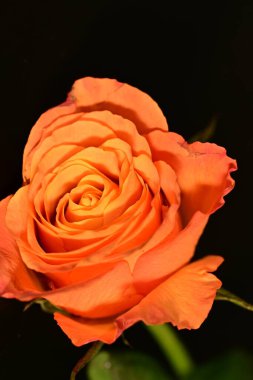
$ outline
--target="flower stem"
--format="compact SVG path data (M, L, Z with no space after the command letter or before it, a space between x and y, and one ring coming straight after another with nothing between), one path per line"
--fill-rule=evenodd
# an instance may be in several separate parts
M103 345L103 343L99 341L95 342L94 342L87 352L85 354L76 364L73 369L71 373L70 380L75 380L77 375L81 369L82 369L87 365L90 360L92 360L95 355L99 352Z
M171 326L167 324L162 325L146 325L147 328L160 347L167 360L172 367L175 373L180 378L189 374L193 370L194 366L193 360L182 343L177 336L177 335Z

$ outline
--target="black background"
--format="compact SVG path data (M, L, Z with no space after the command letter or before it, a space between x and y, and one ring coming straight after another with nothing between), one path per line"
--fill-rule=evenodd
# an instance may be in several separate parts
M21 172L22 152L30 130L36 120L43 111L62 102L75 79L85 76L111 77L135 86L150 94L159 104L167 118L171 129L188 138L205 127L214 115L218 115L217 130L211 141L226 147L229 155L238 161L239 171L233 175L236 180L236 187L226 199L226 205L212 216L198 247L197 255L219 254L225 257L225 262L218 273L225 287L253 303L252 248L252 199L253 111L252 107L253 93L253 1L186 2L178 1L64 1L10 1L1 4L0 34L1 90L0 133L1 198L16 191L21 184ZM35 306L26 313L22 312L23 305L13 300L0 300L0 379L4 380L20 378L66 380L71 368L86 348L76 349L55 324L51 316L44 314ZM200 363L232 347L242 347L253 352L253 314L229 304L216 302L209 317L198 331L182 331L180 335L196 360ZM148 338L143 328L137 326L125 334L133 347L159 355L154 342Z

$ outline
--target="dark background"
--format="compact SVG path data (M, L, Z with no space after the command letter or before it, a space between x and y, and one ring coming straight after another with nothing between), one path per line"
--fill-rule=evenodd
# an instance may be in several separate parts
M10 1L1 3L0 15L1 109L0 136L1 198L16 191L21 184L21 172L22 152L30 130L36 120L43 111L62 102L75 79L85 76L111 77L135 86L150 94L159 104L167 118L171 129L188 138L205 127L214 115L218 115L217 130L211 141L226 147L229 155L238 161L239 171L233 175L236 180L236 187L226 199L226 205L212 216L198 247L198 255L219 254L225 257L225 262L218 273L226 288L253 303L252 252L252 214L253 96L253 1L186 2L178 1L64 1ZM55 324L51 316L43 313L35 306L24 314L22 304L12 300L0 300L0 379L5 380L20 378L30 379L67 380L71 368L85 350L75 348ZM253 314L230 304L216 302L208 318L199 330L179 332L196 361L200 363L233 347L240 347L253 352ZM135 348L158 355L156 345L140 326L127 332L126 336Z

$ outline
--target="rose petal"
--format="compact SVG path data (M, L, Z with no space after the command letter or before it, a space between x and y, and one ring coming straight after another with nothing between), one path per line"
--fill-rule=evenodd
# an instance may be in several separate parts
M71 286L63 287L44 295L44 297L57 306L61 307L74 314L88 318L104 318L123 311L134 305L140 301L141 296L138 295L133 285L132 277L127 263L121 262L112 269L103 275L89 281L84 280Z
M45 174L57 166L67 158L72 156L71 151L78 151L82 148L93 146L97 147L111 139L116 137L127 144L132 151L134 155L145 154L149 156L151 155L150 149L146 140L143 136L139 135L135 125L130 121L118 115L114 115L109 111L101 111L97 112L78 113L76 117L72 115L62 117L44 130L41 139L33 153L29 165L29 178L31 178L39 171ZM63 149L61 147L64 141Z
M93 264L87 260L85 264L82 265L82 260L76 265L74 265L73 269L65 267L58 265L55 266L51 264L52 273L47 272L47 276L52 282L54 289L67 286L82 282L91 280L105 274L106 273L111 270L117 265L117 261L110 261L106 262L101 265L101 263L97 263Z
M156 161L154 163L158 172L160 181L160 185L163 192L166 198L169 205L178 204L180 204L180 189L178 184L177 177L175 173L171 167L166 162L162 161Z
M83 149L90 147L97 147L108 139L116 137L111 129L104 125L95 121L87 120L83 120L79 118L79 120L55 130L46 138L44 138L33 154L31 165L30 177L32 178L38 170L42 171L43 175L47 172L49 172L67 159L72 157L71 151L68 147L68 145L80 147ZM66 150L58 150L57 155L53 156L49 152L58 147L63 145L66 146ZM80 148L75 148L74 152L80 151ZM51 156L52 161L49 161L48 156ZM46 161L44 164L44 158Z
M16 294L23 291L23 290L40 291L43 289L39 281L34 272L28 269L24 264L20 256L18 248L14 239L12 235L5 225L5 220L7 207L11 197L11 195L0 202L0 234L1 238L0 245L0 265L1 269L0 288L0 293L2 297L11 298Z
M166 240L166 244L181 231L182 227L180 217L178 210L180 203L180 191L175 173L168 164L162 161L157 161L154 163L159 175L160 184L162 192L161 197L164 193L164 205L162 206L163 216L163 220L159 227L154 232L151 238L139 249L135 250L131 255L126 258L132 270L133 270L138 259L140 257L147 252L152 250L155 247L159 245ZM153 255L156 255L155 250ZM165 267L167 268L167 264Z
M152 240L150 246L148 241L147 246L142 248L143 252L137 260L134 269L133 274L135 281L135 285L140 292L146 293L151 290L161 282L165 278L184 265L189 262L193 255L199 238L201 235L208 220L208 216L200 212L196 212L190 222L183 230L179 231L176 228L176 233L174 233L166 235L166 231L162 233L163 240L161 240L160 244L154 246ZM171 223L170 214L168 214L169 226L171 229ZM160 226L165 230L166 224ZM157 240L162 238L158 235ZM171 216L175 219L175 214ZM173 207L169 208L173 211ZM172 223L172 230L174 226ZM157 232L159 233L159 228Z
M215 297L217 289L221 288L221 282L213 275L208 272L214 272L222 262L222 258L218 256L208 256L182 268L152 291L137 305L117 319L120 328L125 329L137 322L141 320L147 324L161 324L169 322L181 329L185 328L189 329L193 328L195 329L199 327L208 315Z
M160 200L157 195L151 202L151 196L147 190L147 195L146 200L141 203L136 213L134 213L125 228L119 236L111 243L109 247L105 246L103 251L108 252L108 257L115 257L120 257L125 260L129 263L128 256L132 254L132 251L138 247L142 247L142 246L155 232L159 226L161 222L161 215ZM133 213L135 208L132 208Z
M160 180L156 167L150 158L143 154L133 158L133 163L135 171L142 177L144 181L150 188L153 193L153 194L157 194L160 190Z
M47 220L52 220L51 217L55 212L60 198L77 186L79 182L90 172L97 173L110 179L114 179L118 180L119 170L117 159L114 152L101 150L103 149L90 147L81 151L68 160L57 169L57 172L47 185L43 195Z
M71 318L59 313L55 313L54 317L60 327L67 336L71 339L72 343L76 346L81 346L88 343L95 341L100 341L109 344L113 343L116 340L120 333L118 328L116 324L111 320L104 319L100 320L92 320L81 318Z
M119 82L115 80L104 78L103 79L97 78L86 77L75 82L72 89L70 96L72 96L78 109L89 110L108 110L134 122L140 134L156 129L167 131L168 127L166 120L161 110L158 105L150 96L134 87Z
M28 186L23 186L10 198L7 207L5 219L5 222L8 229L15 238L21 238L25 232L27 227L27 222L30 206L28 203Z
M91 112L84 114L82 119L85 121L93 121L105 126L111 130L121 140L127 143L131 149L134 156L137 156L141 154L146 154L147 156L151 156L151 152L148 144L146 140L143 136L139 134L138 130L135 124L129 120L119 115L116 115L107 110L103 111L97 111Z
M51 124L51 123L55 121L62 116L66 115L68 116L76 111L76 107L75 103L69 100L56 107L50 109L40 116L40 117L32 129L29 136L27 143L25 147L23 158L23 176L25 183L30 177L31 162L38 145L42 139L43 131L48 128Z
M237 170L236 161L228 157L224 148L220 147L215 144L197 142L192 144L187 144L182 137L174 133L167 133L160 131L155 131L150 133L146 136L152 150L154 160L162 160L168 163L174 170L177 176L182 196L181 214L185 224L185 226L197 209L206 214L211 214L224 204L223 196L232 190L234 182L230 175L232 171Z

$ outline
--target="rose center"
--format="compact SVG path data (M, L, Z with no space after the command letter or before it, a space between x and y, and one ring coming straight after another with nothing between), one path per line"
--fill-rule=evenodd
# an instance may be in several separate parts
M86 192L82 195L80 199L79 204L85 207L94 207L100 199L102 195L102 191L97 189L95 189L91 192Z

